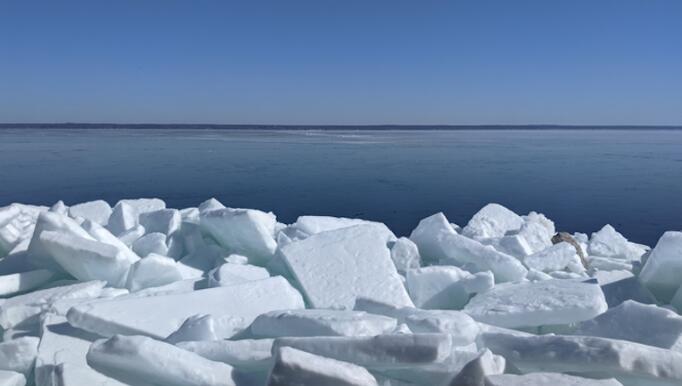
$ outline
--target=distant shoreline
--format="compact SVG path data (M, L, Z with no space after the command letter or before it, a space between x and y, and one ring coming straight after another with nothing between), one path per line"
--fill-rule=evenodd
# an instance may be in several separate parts
M422 130L426 131L433 130L453 131L462 130L682 130L682 126L640 125L554 125L550 124L526 125L270 125L248 124L127 124L101 123L0 123L0 129L163 129L216 130L335 130L345 130L392 131L403 130L408 131Z

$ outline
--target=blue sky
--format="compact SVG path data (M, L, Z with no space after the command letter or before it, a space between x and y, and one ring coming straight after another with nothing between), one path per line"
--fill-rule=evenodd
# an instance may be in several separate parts
M372 1L368 0L182 1L103 0L63 1L3 0L0 4L0 122L115 122L319 124L682 124L682 0L572 0Z

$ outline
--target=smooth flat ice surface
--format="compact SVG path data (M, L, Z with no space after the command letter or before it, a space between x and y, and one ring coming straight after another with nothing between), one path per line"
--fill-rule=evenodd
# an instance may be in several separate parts
M655 305L642 304L634 301L628 300L591 320L580 323L577 327L575 334L626 340L682 352L682 317L675 312Z
M377 300L399 306L414 306L391 259L387 243L392 240L392 234L383 225L365 224L315 234L305 239L285 246L280 251L284 261L300 285L311 306L318 308L342 307L351 310L358 296Z
M125 382L145 382L160 386L236 386L232 376L233 368L226 364L208 360L198 355L166 343L142 336L124 336L118 335L106 340L98 340L91 347L87 355L87 362L96 369Z
M627 341L585 336L563 336L559 335L529 336L524 337L505 334L483 333L483 340L490 350L505 357L507 361L522 371L527 372L541 371L564 372L601 378L612 377L627 385L679 385L682 381L682 353Z
M243 340L191 341L178 343L177 346L181 348L195 353L210 360L226 363L239 368L262 370L270 367L272 363L272 350L274 339L245 339Z
M367 367L377 369L400 367L419 364L442 362L450 355L452 348L452 342L449 334L430 333L428 334L387 334L370 337L291 337L275 339L273 349L281 347L292 347L321 356L355 363Z
M144 297L128 297L81 305L72 308L67 315L70 323L75 326L102 336L112 336L116 334L137 335L145 335L162 340L175 331L188 317L198 314L210 314L217 318L226 317L234 322L234 334L247 327L260 314L282 308L303 308L303 301L300 294L283 278L276 277L258 281L245 283L228 287L219 287L184 293Z
M488 291L477 295L466 305L464 311L477 320L485 323L508 328L566 324L588 320L602 313L607 310L607 304L601 289L598 284L584 283L568 280L547 280L533 283L505 284L499 285Z
M306 310L295 310L273 311L258 316L250 327L251 333L255 336L263 338L293 336L370 336L388 333L396 328L397 323L394 318L367 313L362 311L310 309Z

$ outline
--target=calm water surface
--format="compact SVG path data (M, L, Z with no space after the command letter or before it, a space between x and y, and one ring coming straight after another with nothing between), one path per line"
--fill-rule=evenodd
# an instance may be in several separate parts
M632 240L653 245L665 230L682 230L682 131L668 130L640 131L622 130L332 131L146 130L0 129L0 206L15 202L51 204L62 198L67 204L102 198L113 204L122 197L161 197L172 207L194 206L212 196L233 207L258 208L275 212L281 222L293 222L299 214L319 214L365 218L386 222L397 234L408 234L420 218L442 210L451 221L462 225L485 203L498 202L519 213L539 210L555 221L560 230L592 232L609 222Z

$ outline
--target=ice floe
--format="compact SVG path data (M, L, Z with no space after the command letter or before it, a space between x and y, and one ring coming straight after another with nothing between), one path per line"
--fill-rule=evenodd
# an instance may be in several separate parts
M167 208L163 200L150 198L120 200L112 209L106 201L40 206L13 204L0 208L0 385L21 386L312 385L453 386L572 385L655 386L682 385L682 232L666 232L653 249L628 240L608 224L593 234L558 232L553 221L536 211L522 216L496 203L485 206L461 229L439 212L420 221L408 237L396 235L383 224L362 219L325 216L301 216L292 224L279 223L275 214L253 209L232 209L214 198L184 209Z

